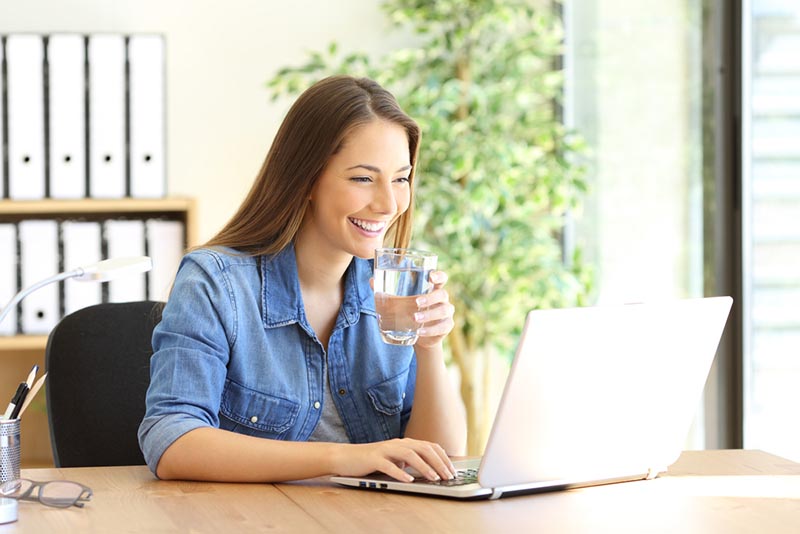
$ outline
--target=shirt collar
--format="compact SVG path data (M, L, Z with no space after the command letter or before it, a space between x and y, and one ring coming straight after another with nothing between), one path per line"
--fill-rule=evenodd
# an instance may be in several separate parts
M265 327L277 327L296 322L307 324L299 282L294 245L291 243L275 255L259 257L262 291L262 317ZM372 276L373 260L366 260L354 257L345 273L345 281L344 300L342 308L345 319L351 325L356 323L361 312L375 314L374 297L368 281Z

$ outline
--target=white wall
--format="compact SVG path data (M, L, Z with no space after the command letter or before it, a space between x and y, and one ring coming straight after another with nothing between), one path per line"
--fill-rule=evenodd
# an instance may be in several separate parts
M392 29L377 0L225 0L0 0L0 33L25 32L50 33L59 31L132 33L137 32L164 33L167 43L167 110L168 190L171 195L194 196L199 200L198 235L201 242L211 237L236 209L248 190L261 164L275 132L290 103L286 101L271 102L264 84L280 67L299 64L305 60L307 51L323 49L333 39L345 50L366 51L374 55L402 45L408 36Z

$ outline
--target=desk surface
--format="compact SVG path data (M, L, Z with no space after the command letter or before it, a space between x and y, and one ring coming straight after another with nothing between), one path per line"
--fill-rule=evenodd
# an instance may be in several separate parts
M20 502L18 522L0 526L0 534L56 532L371 532L459 532L703 532L800 532L800 464L760 451L685 451L665 476L656 479L488 501L464 502L336 487L323 479L287 484L235 484L157 481L144 466L23 470L23 477L41 481L65 478L93 487L94 499L83 508L53 509L36 503Z

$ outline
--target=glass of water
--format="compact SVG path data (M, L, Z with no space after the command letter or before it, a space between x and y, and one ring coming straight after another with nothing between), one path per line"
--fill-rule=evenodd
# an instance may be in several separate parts
M413 345L418 339L417 331L420 325L414 320L414 315L419 309L416 303L417 296L431 292L433 286L430 277L431 272L436 269L437 255L433 253L419 250L399 248L381 248L375 250L374 277L375 300L381 336L385 343L397 345Z

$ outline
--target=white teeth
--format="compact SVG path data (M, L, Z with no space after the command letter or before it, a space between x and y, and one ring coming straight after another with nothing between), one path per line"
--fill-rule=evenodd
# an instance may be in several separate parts
M368 231L372 232L376 232L381 230L385 227L385 223L381 222L370 222L358 219L353 218L349 219L355 224L361 228Z

